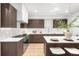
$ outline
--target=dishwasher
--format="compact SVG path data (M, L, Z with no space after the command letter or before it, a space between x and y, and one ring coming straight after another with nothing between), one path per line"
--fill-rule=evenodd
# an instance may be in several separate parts
M23 38L24 36L23 41L23 45L24 51L28 48L28 44L29 36L27 34L23 34Z

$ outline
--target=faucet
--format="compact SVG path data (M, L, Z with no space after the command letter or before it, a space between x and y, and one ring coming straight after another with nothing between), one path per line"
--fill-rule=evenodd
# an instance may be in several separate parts
M49 27L48 29L48 34L49 32Z

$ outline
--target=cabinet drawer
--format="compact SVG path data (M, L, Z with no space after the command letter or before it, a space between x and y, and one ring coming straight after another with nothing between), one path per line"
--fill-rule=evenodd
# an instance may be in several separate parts
M29 42L32 43L43 43L44 42L43 35L30 35L29 38Z

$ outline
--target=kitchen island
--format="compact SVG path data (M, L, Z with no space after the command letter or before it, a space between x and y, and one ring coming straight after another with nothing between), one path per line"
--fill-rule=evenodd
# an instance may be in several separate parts
M70 39L72 40L64 40L66 39L65 36L44 36L45 41L44 42L44 52L46 56L52 56L53 55L51 51L50 52L50 48L54 47L52 48L57 47L59 47L63 49L66 53L65 52L64 56L69 56L73 55L69 53L64 49L66 47L71 48L78 48L79 50L79 35L78 37L76 36L72 36ZM78 55L79 55L79 54L78 53Z

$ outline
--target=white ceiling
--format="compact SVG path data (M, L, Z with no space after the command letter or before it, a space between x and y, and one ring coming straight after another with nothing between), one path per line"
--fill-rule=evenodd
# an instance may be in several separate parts
M25 6L28 11L29 15L29 17L47 17L60 16L68 16L73 14L79 11L79 4L77 3L26 3Z

